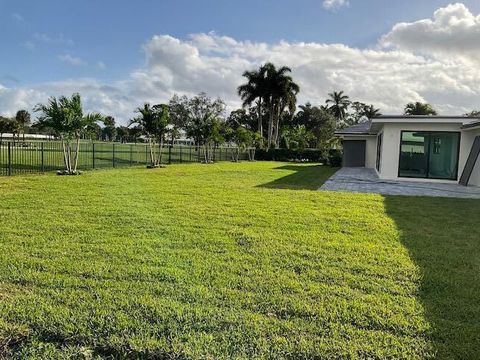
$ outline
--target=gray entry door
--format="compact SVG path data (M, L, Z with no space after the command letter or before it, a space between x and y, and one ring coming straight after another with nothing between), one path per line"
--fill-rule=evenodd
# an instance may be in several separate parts
M343 167L365 167L365 158L366 140L343 140L343 149L344 153L343 158Z

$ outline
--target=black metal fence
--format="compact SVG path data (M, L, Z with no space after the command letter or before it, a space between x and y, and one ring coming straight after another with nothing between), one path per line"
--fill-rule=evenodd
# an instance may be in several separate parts
M22 142L2 141L0 145L0 175L11 175L29 173L39 173L64 169L64 162L62 144L56 141L34 142ZM150 164L150 150L148 144L131 144L100 142L84 142L80 144L78 155L78 169L82 170L106 168L146 165ZM198 146L176 145L166 145L162 150L163 163L191 163L202 162L205 158L205 147ZM237 149L233 147L215 147L211 153L213 161L231 161ZM249 149L240 153L239 160L249 160Z

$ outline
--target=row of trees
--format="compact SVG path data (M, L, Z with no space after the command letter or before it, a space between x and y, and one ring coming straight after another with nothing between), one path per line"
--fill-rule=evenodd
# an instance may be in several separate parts
M13 134L14 142L16 136L19 141L20 134L23 134L23 138L25 138L25 133L28 129L31 122L31 116L29 112L25 110L18 110L14 118L5 117L0 115L0 143L4 133L9 133Z
M130 121L130 126L135 125L139 126L149 145L151 152L151 158L152 166L160 166L163 146L168 140L172 143L182 134L204 148L204 163L212 163L213 147L225 143L234 144L237 150L232 160L237 161L241 151L258 146L258 135L235 116L225 117L226 105L221 99L213 99L203 93L192 97L174 95L168 104L151 105L147 103L136 109L137 116Z
M233 117L225 118L225 103L219 99L212 99L203 93L190 98L174 96L168 104L159 104L153 105L146 103L135 111L137 115L131 121L127 129L132 128L138 130L144 140L148 142L150 153L150 167L158 167L162 165L163 146L169 139L172 143L183 131L187 137L193 139L197 145L203 146L205 156L204 161L208 163L212 162L212 148L226 142L237 146L232 160L238 161L240 152L248 148L258 146L256 133L244 126ZM40 130L53 135L61 141L63 151L65 167L65 174L76 174L80 144L81 139L90 137L97 132L100 124L104 125L103 129L108 128L114 129L114 122L112 117L104 117L98 113L84 113L80 95L75 93L69 98L64 96L57 98L51 97L46 104L39 104L33 110L39 114L38 119L34 126Z
M174 95L168 103L151 105L147 103L136 109L136 115L127 126L117 126L114 118L110 116L104 117L96 113L88 114L84 116L80 97L77 93L70 97L50 98L47 104L35 106L34 111L40 113L39 120L29 127L36 132L53 135L62 141L67 172L76 172L77 152L80 139L112 141L136 141L140 139L149 143L151 166L157 167L162 164L162 150L166 142L174 143L180 136L190 139L197 145L204 147L205 163L212 161L212 148L223 143L235 144L238 150L236 160L243 148L259 148L268 149L283 147L291 149L315 148L328 151L334 143L334 132L339 129L366 121L380 115L380 110L373 105L353 100L342 91L335 91L329 94L327 100L323 104L315 105L308 103L300 106L297 112L297 99L300 89L291 76L291 69L287 67L277 68L273 63L267 63L252 71L246 71L243 75L247 81L236 89L243 103L242 108L232 111L227 117L225 103L220 99L212 99L203 93L192 97ZM0 117L0 141L3 133L13 133L19 141L20 134L25 134L31 123L31 117L27 110L21 110L12 118ZM405 115L436 115L437 113L431 105L418 102L405 105ZM468 115L479 115L477 111Z

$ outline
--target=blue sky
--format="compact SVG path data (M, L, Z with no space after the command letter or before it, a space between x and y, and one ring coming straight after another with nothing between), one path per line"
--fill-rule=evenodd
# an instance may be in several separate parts
M453 2L438 0L406 0L398 1L376 0L349 0L347 5L334 9L326 9L323 0L246 0L242 1L224 0L166 0L162 1L86 0L44 0L40 1L14 0L0 0L0 41L3 50L0 59L0 85L9 89L25 89L34 85L37 92L42 84L69 80L84 79L107 86L130 78L135 70L145 68L146 56L143 46L149 43L154 35L168 35L182 42L188 42L189 34L208 34L212 32L219 36L225 36L240 42L264 43L270 45L280 44L282 40L290 44L305 42L320 44L342 44L349 48L376 49L380 38L391 31L396 24L403 22L412 24L423 19L432 19L434 12ZM475 17L480 11L480 2L464 0L463 4Z

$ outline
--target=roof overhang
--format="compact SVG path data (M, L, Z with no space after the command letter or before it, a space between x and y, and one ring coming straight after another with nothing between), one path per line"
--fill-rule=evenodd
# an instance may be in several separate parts
M468 124L463 125L462 128L463 131L477 130L480 129L480 121L476 121Z
M406 117L380 117L372 119L372 124L395 123L412 123L435 124L464 124L468 123L473 120L472 118L462 117L452 117L426 116L422 117L418 116L410 116Z

